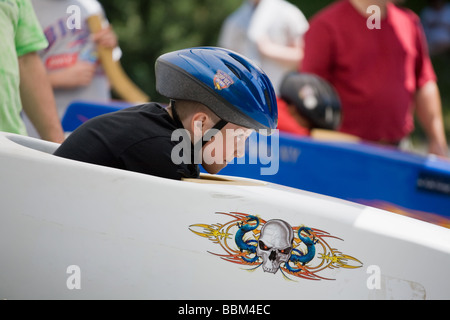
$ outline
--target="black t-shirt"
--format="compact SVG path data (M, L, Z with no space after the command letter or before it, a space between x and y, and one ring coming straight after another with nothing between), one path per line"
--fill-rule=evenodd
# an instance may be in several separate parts
M74 131L54 153L57 156L94 164L137 172L161 177L180 180L182 178L198 178L199 174L198 164L174 164L171 158L172 149L181 142L171 140L173 131L182 128L182 124L172 119L168 113L160 104L150 103L99 116L88 121ZM192 147L191 142L188 147Z

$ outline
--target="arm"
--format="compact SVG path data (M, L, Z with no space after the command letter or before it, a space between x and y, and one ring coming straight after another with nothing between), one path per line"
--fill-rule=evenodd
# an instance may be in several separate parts
M448 156L448 149L442 115L442 107L439 89L436 82L436 77L428 52L427 44L425 35L419 19L417 18L416 24L417 34L416 47L417 45L418 58L416 62L416 72L417 84L415 100L416 106L416 114L420 124L424 130L428 140L429 146L428 145L429 152L441 156Z
M435 81L429 81L416 92L416 113L419 121L424 130L429 142L429 152L441 156L448 156L448 149L442 117L441 103L438 86Z
M305 33L309 27L309 23L301 11L294 5L279 3L280 4L269 2L262 2L257 8L252 19L248 32L249 39L256 42L260 54L268 58L282 63L291 64L295 67L298 66L303 57L303 38ZM282 17L282 23L277 17Z
M279 61L285 63L293 64L294 66L298 66L300 62L303 58L303 50L302 41L303 40L299 39L291 46L280 45L271 41L269 37L265 36L257 40L257 45L259 50L261 54L271 59Z
M23 55L19 58L20 80L20 93L24 110L40 135L45 140L60 143L64 140L64 135L57 112L53 92L47 77L45 68L42 63L39 56L34 52Z
M54 88L67 89L75 88L84 86L88 86L91 82L94 76L96 68L96 64L91 62L83 61L79 61L73 65L69 67L48 73L48 78L52 87Z

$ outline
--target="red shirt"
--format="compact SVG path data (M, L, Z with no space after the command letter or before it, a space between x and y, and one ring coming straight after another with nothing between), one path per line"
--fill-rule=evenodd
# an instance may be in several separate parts
M277 99L278 111L278 128L280 131L303 136L307 136L311 133L307 128L302 127L291 115L288 109L288 107L285 101L279 98Z
M412 110L415 91L431 80L437 81L429 56L424 34L418 17L411 11L399 8L391 4L387 4L387 15L380 23L381 29L368 29L367 24L368 18L359 13L348 0L343 0L333 4L320 12L311 21L309 30L305 36L305 55L302 65L302 71L314 73L330 81L340 95L343 111L343 118L340 131L358 136L364 139L374 141L397 142L410 133L414 128Z

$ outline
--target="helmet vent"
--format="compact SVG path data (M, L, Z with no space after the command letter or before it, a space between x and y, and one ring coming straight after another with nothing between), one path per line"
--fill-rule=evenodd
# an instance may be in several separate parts
M232 73L240 80L242 79L241 71L239 70L234 66L228 63L225 63L225 64Z
M237 61L243 66L251 73L252 73L251 68L251 66L249 66L249 62L245 60L240 56L236 54L232 53L230 53L229 56L230 56Z
M267 91L268 90L264 90L265 100L267 101L267 105L270 113L272 113L272 105L271 100Z

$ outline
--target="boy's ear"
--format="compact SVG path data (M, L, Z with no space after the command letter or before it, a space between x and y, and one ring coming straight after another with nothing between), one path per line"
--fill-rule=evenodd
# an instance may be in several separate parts
M191 122L192 128L193 128L197 130L202 130L202 129L209 118L207 114L202 112L197 112L192 118L192 124Z

